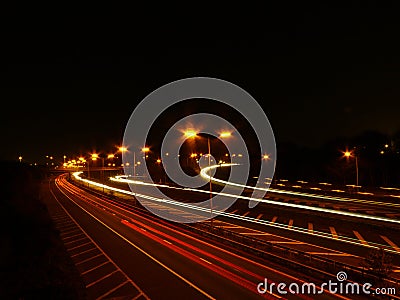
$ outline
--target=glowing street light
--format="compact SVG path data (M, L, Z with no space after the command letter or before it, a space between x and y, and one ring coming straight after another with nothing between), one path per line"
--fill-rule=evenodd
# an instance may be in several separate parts
M123 155L123 153L128 151L128 148L124 146L119 146L118 149L118 151L122 153Z
M18 157L18 158L21 163L23 158L24 157L20 156Z
M212 186L211 173L210 171L209 182L210 202L210 209L211 219L210 224L211 222L211 228L213 225L213 219L212 215L213 211L212 197ZM196 131L192 129L188 129L184 131L184 136L188 139L192 139L200 137ZM232 137L232 133L227 131L223 131L219 133L219 138L224 139ZM208 153L208 164L210 167L211 163L211 152L210 139L211 138L207 137ZM192 158L197 157L197 153L193 153L189 156Z
M345 156L348 160L350 157L354 157L355 159L356 175L356 185L358 189L359 183L359 176L358 161L358 157L354 152L346 150L346 151L343 152L344 158Z
M197 136L197 132L193 130L189 129L190 130L186 130L184 133L184 136L187 138L195 138Z
M219 136L221 138L226 138L231 137L231 132L221 132Z

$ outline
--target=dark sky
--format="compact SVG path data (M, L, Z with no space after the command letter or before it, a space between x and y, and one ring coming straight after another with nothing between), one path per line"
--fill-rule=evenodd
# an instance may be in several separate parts
M395 2L361 2L348 2L344 7L327 5L263 7L233 15L215 13L210 9L207 14L196 17L190 11L175 16L146 13L138 10L124 13L68 15L42 13L18 12L2 20L2 61L0 90L2 103L1 116L2 140L0 154L1 159L16 159L20 154L30 161L41 160L45 155L62 156L93 150L110 149L121 141L126 123L136 104L155 89L174 80L198 76L214 77L227 80L243 88L259 101L269 119L278 142L292 142L305 146L316 147L335 137L356 135L366 130L375 130L390 135L400 130L400 20Z

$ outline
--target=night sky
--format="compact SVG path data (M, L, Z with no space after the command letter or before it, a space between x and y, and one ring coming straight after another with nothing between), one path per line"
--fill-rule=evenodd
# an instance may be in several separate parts
M121 142L126 123L136 104L155 89L174 80L199 76L214 77L227 80L245 89L262 105L274 131L277 142L292 142L302 146L317 147L336 137L357 135L367 130L375 130L390 136L400 131L400 20L395 2L380 4L360 2L345 7L313 6L309 7L274 7L256 8L246 16L212 13L197 18L192 13L179 14L179 18L137 11L125 14L66 16L44 14L18 13L2 20L2 61L0 90L2 104L1 115L2 141L0 151L0 158L16 160L20 154L28 161L40 161L46 154L59 157L96 150L109 151Z

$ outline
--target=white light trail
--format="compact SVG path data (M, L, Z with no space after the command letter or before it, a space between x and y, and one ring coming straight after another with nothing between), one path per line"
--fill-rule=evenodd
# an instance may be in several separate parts
M285 194L289 195L307 197L327 200L336 201L349 202L353 202L367 204L378 205L392 207L400 207L400 203L389 203L378 201L367 200L361 199L349 198L330 196L326 196L322 195L291 191L269 188L262 188L233 183L212 177L211 178L212 181L221 183L227 185L237 186L242 188L246 188L255 190L259 190L267 192L267 191L280 194ZM220 165L215 165L203 168L200 173L203 178L209 180L210 176L206 173L212 169L220 167L239 165L237 164L222 164ZM266 199L261 199L257 201L262 201ZM251 200L257 200L256 198Z
M369 215L355 212L341 211L333 209L324 208L292 203L280 202L272 200L264 199L232 194L212 192L212 194L233 198L257 201L268 204L300 209L305 210L314 211L345 216L350 217L359 218L390 223L396 224L400 224L400 220L398 220L386 217ZM324 196L299 192L294 192L271 189L259 188L226 181L217 178L211 177L212 181L224 184L245 188L261 190L266 192L269 191L279 193L318 198L339 201L344 201L348 202L352 199L335 197ZM141 181L127 179L126 176L118 176L120 177L111 178L111 180L129 183L162 187L210 194L209 191L191 188L184 188L170 187L166 185L157 184L141 182ZM214 165L203 168L200 173L203 178L209 180L210 176L206 173L212 169L220 167L234 166L240 164L232 164L226 164ZM372 202L367 200L353 199L355 200ZM388 204L393 204L393 206L398 206L393 203L385 203ZM356 202L360 201L353 201Z
M97 187L104 188L124 194L141 197L145 199L160 203L164 205L167 204L180 207L188 208L195 211L210 212L209 208L206 208L182 202L154 197L147 195L135 193L127 190L117 188L79 177L84 172L80 171L72 174L76 180L82 181ZM304 228L293 226L289 229L287 225L249 217L234 214L223 211L219 211L215 214L235 219L282 229L284 229L306 234L310 234L307 228ZM385 251L391 252L396 254L398 253L394 250L386 248L385 245L370 242L366 245L360 244L359 240L348 237L340 236L334 240L361 246L378 249L385 246ZM333 239L331 234L314 230L312 235L329 239ZM195 191L210 193L208 191L196 190ZM122 178L122 176L118 178L125 180L123 182L130 179ZM251 198L241 196L244 198ZM400 223L398 220L396 223Z

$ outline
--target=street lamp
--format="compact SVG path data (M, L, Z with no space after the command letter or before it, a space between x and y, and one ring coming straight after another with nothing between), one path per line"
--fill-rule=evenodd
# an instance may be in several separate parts
M209 183L210 203L210 213L211 217L210 224L212 228L213 226L213 215L212 186L212 178L210 169L209 171ZM184 131L184 136L187 138L193 139L199 137L200 137L197 132L191 129L187 129L189 130ZM210 168L211 164L211 148L210 139L208 135L207 137L208 157L208 165ZM223 131L219 133L219 138L227 138L231 137L232 133L227 131Z
M354 157L355 159L356 175L356 186L358 190L359 182L359 177L358 160L358 156L354 153L356 152L345 150L347 151L343 152L344 158L345 156L347 160L348 159L351 157Z
M95 161L98 161L96 160L100 157L99 156L97 153L93 153L91 154L90 155L90 159L88 162L88 176L90 179L90 160Z
M219 136L221 138L227 138L231 136L231 132L221 132Z
M197 136L197 132L191 129L189 129L185 131L184 134L186 138L195 138Z
M144 156L145 160L148 156L148 154L146 153L150 152L150 148L146 146L144 147L140 150L144 153L145 157ZM140 161L138 161L137 164L140 165ZM136 164L135 162L135 166L136 168Z
M128 148L124 146L120 146L119 148L118 146L118 151L122 153L123 155L123 153L128 151ZM123 162L121 160L121 166L123 166Z

